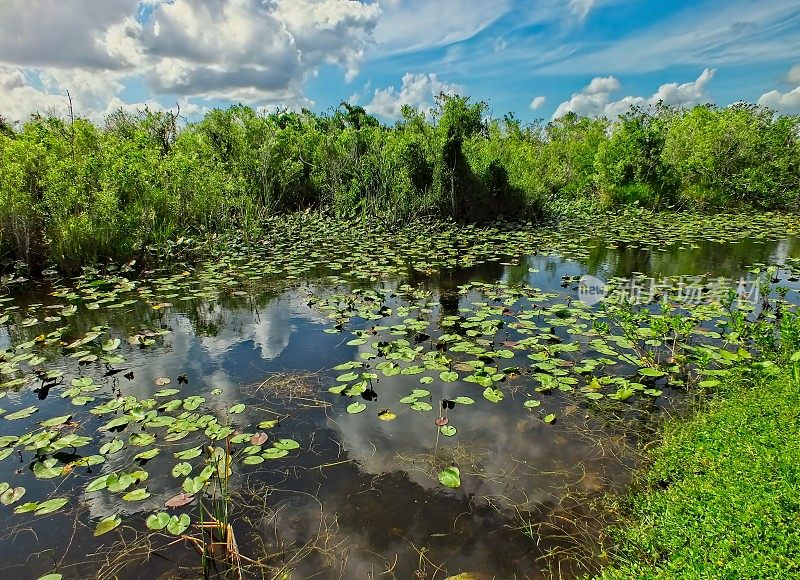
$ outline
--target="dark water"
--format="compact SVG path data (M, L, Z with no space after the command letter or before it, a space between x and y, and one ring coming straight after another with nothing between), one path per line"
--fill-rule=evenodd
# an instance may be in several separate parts
M531 392L524 382L498 405L482 399L481 388L461 381L430 386L434 410L441 399L469 393L477 403L452 409L448 417L458 428L457 437L443 438L433 421L437 412L419 413L396 401L418 385L416 376L383 377L376 383L377 401L368 402L368 412L352 415L344 411L350 399L326 392L340 372L331 367L357 358L365 347L345 345L351 334L324 334L331 321L308 301L338 291L309 280L287 291L250 296L231 296L216 302L177 302L162 314L136 305L119 312L81 310L74 324L83 330L104 323L126 335L140 328L162 326L171 330L154 348L142 350L123 344L124 368L134 371L135 380L125 380L121 373L105 378L97 399L119 392L145 400L160 389L154 380L186 373L189 383L181 388L182 397L197 391L207 397L206 412L222 415L233 403L247 403L247 410L235 419L242 426L275 417L281 420L270 436L294 438L302 445L299 456L234 472L236 499L232 519L241 554L271 565L254 576L277 577L293 569L292 578L443 578L469 571L476 578L573 577L595 569L602 540L602 518L589 507L592 499L625 486L637 464L636 443L648 435L656 418L680 408L682 394L667 390L656 402L634 403L624 422L616 415L593 414L561 392L540 396L560 419L549 426L521 405ZM149 499L131 504L106 493L75 492L72 508L52 516L11 515L11 507L0 508L4 532L0 552L0 578L34 578L57 569L66 578L139 578L196 577L199 558L190 546L155 540L149 546L142 538L144 515L159 509L181 484L168 473L175 461L167 451L147 463ZM738 279L754 264L782 263L800 256L799 240L789 239L776 242L704 243L653 250L596 240L579 261L535 254L507 263L487 263L468 270L447 271L380 283L376 287L395 294L388 303L395 307L404 304L402 284L429 290L430 318L436 321L481 298L477 292L458 295L458 286L473 281L524 284L577 299L577 288L563 279L587 273L606 279L638 273L656 277L704 274ZM0 405L10 410L37 404L44 411L23 422L0 421L0 435L18 434L43 418L72 413L91 432L102 423L53 391L9 393ZM0 463L0 480L27 487L26 502L49 495L69 495L73 480L38 480L30 473L31 456L14 454ZM77 491L99 474L128 464L137 447L110 457L107 463L77 476ZM461 466L462 486L457 490L444 489L435 478L436 467L450 462ZM91 535L97 519L116 513L127 515L120 532L96 539ZM0 329L0 350L16 342L24 330L7 325ZM27 292L18 303L54 302L45 292ZM68 378L76 376L76 361L65 358L57 363ZM377 420L377 411L389 407L399 416L392 423ZM382 324L399 323L404 317L394 315ZM188 447L184 440L168 451Z

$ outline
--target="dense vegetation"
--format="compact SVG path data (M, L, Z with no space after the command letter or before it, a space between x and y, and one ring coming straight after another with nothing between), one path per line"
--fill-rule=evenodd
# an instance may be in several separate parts
M86 120L36 115L19 127L0 121L0 254L37 269L52 264L66 270L106 258L125 259L142 254L148 246L181 236L238 229L254 233L265 215L314 208L346 218L369 218L389 228L425 215L475 221L498 217L540 217L576 202L601 207L635 203L654 208L794 208L800 193L800 117L774 116L771 111L744 104L723 108L702 105L689 110L660 107L650 112L635 110L616 122L568 115L552 122L523 125L510 114L499 120L487 119L487 106L462 97L441 96L429 117L406 107L403 119L389 128L360 108L344 103L333 114L315 114L308 111L260 114L244 105L210 112L200 122L184 124L170 112L115 113L100 127Z
M715 396L690 420L674 420L667 425L661 443L651 451L652 466L643 476L643 488L629 497L626 507L628 523L618 529L619 548L615 551L615 565L606 569L600 578L796 578L800 573L800 529L797 524L800 511L800 450L796 444L800 433L800 350L800 317L789 313L781 325L781 346L772 354L777 360L740 369L738 378L719 384Z

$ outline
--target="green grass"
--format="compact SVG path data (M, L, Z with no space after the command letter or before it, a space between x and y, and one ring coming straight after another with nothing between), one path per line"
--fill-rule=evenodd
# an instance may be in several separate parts
M627 499L627 525L616 529L618 544L610 565L599 578L800 578L800 388L785 374L764 378L744 380L715 400L688 421L674 421L666 427L662 443L652 453L652 466L646 474L643 488Z

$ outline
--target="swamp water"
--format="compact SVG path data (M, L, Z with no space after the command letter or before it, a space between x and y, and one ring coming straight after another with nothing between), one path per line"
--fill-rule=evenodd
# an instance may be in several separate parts
M211 506L224 488L231 532L206 570L217 577L448 578L574 577L595 571L601 563L608 518L597 505L604 493L623 490L638 464L637 446L666 414L681 411L700 382L710 388L745 351L729 345L717 322L725 313L719 297L744 277L750 290L770 263L782 266L768 274L788 289L785 300L796 303L800 244L792 217L770 216L759 221L721 215L727 231L697 218L659 218L645 214L610 218L601 226L542 229L419 228L385 237L365 229L335 233L326 221L298 217L262 243L235 247L203 265L167 272L88 272L79 278L36 285L10 280L0 306L1 381L0 464L2 536L0 578L35 578L53 572L67 578L194 578L203 574L200 549ZM623 288L644 289L649 317L580 302L578 277L587 273ZM661 301L676 307L662 314Z

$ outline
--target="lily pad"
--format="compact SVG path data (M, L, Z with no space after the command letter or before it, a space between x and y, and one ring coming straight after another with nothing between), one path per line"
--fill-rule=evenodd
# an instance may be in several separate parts
M111 531L117 527L121 524L121 519L119 515L114 514L103 519L99 521L96 527L94 532L94 536L97 537L102 535Z
M392 421L396 419L397 415L393 412L388 409L383 409L378 414L378 418L383 421Z
M20 486L13 488L7 488L0 496L0 502L4 505L10 505L14 503L24 496L26 492L26 488Z
M166 527L168 532L174 535L180 535L184 533L188 528L191 523L190 517L186 514L182 514L179 516L172 516L169 521Z
M444 469L439 472L438 477L440 483L449 488L456 489L461 486L460 471L455 465Z
M158 512L160 513L151 514L147 517L145 521L146 525L150 530L159 531L164 529L168 524L170 520L170 515L164 512Z
M359 402L356 402L349 404L346 410L350 414L356 414L362 412L367 408L366 404Z
M176 508L184 506L190 504L194 499L194 495L189 494L185 493L181 493L172 497L167 500L164 505L168 508Z
M55 498L39 503L34 511L35 515L44 515L52 513L59 510L63 507L68 503L68 498Z
M457 432L457 428L453 426L448 424L440 427L439 429L442 435L449 437L450 437L454 436Z

